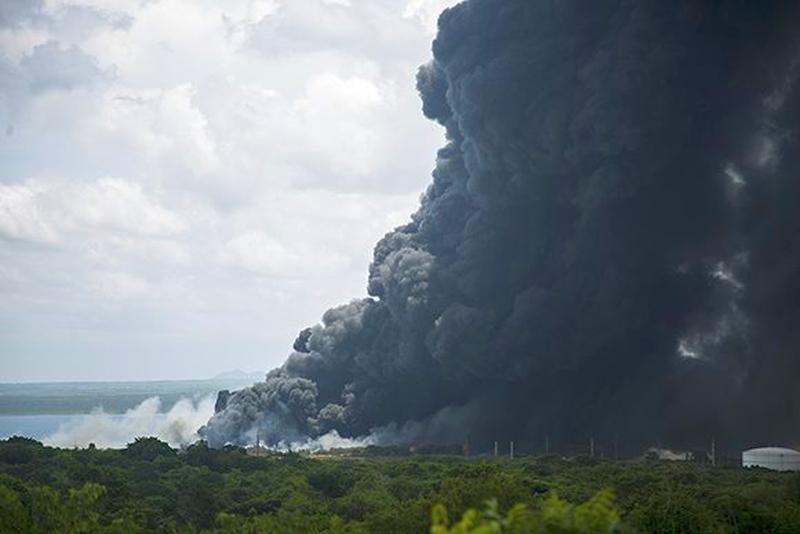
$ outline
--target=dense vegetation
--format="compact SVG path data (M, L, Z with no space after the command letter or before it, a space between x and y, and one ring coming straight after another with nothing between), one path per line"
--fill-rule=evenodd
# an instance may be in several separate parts
M797 532L800 528L800 475L644 460L606 461L590 458L529 457L514 459L467 459L455 456L313 458L296 454L253 456L238 448L211 450L201 442L179 452L153 438L139 439L124 450L63 450L46 447L30 439L14 438L0 442L0 532L198 532L457 533L480 532L607 532L611 529L654 532Z

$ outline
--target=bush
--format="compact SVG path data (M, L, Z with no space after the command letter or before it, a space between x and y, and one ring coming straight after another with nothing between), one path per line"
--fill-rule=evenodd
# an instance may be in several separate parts
M459 522L450 527L446 508L442 505L435 506L432 512L431 534L493 534L498 533L529 534L601 534L613 532L620 526L620 517L613 505L613 493L609 490L603 490L585 503L575 506L561 499L554 493L549 496L538 510L530 510L523 504L518 504L512 507L505 516L499 513L497 500L489 500L482 511L469 509Z
M131 458L139 460L152 461L162 456L174 456L177 452L170 447L168 443L162 441L154 437L136 437L133 443L128 444L125 450L126 454Z

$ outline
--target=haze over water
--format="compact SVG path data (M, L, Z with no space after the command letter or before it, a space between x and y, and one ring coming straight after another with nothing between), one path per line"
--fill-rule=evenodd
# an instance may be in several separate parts
M122 446L140 435L157 435L177 446L194 437L195 432L213 412L213 403L216 393L223 389L238 389L251 383L252 379L248 374L237 377L180 381L104 382L69 382L0 384L0 439L17 435L66 446L87 446L90 442L100 446Z

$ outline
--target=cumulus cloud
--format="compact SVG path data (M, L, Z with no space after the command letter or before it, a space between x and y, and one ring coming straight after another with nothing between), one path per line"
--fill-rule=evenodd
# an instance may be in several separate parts
M56 232L45 219L46 217L37 201L39 196L45 193L42 187L34 182L23 185L0 185L0 234L8 238L34 241L51 242L56 239Z
M0 28L11 27L16 27L28 23L44 5L43 0L10 0L3 2L0 6Z
M138 183L118 178L102 178L93 182L71 182L63 180L31 179L16 185L0 185L0 232L11 238L50 242L63 238L69 233L82 232L117 233L137 235L164 236L174 235L185 231L187 224L179 215L165 208L147 196Z
M31 54L23 57L19 62L20 70L27 76L30 90L35 92L53 89L68 90L87 84L93 83L96 79L103 75L103 71L99 69L94 58L84 53L74 45L68 48L63 48L55 41L50 41L34 46Z
M458 1L450 0L408 0L403 13L404 17L416 20L423 24L431 34L435 33L436 25L439 15L443 10L456 4Z
M143 168L165 166L168 170L193 176L206 174L219 170L220 162L216 144L205 116L197 107L193 100L197 90L190 84L183 84L163 90L112 90L105 93L94 114L82 123L81 138L85 150L123 146L145 164ZM99 140L101 147L96 146Z
M371 244L389 228L405 222L430 171L430 160L418 154L433 154L442 132L420 117L412 78L430 51L430 34L422 20L404 15L406 1L347 2L243 0L221 3L208 0L49 0L45 2L3 2L0 11L0 270L0 317L10 327L0 333L0 343L15 355L3 360L0 370L6 380L32 378L152 378L214 374L228 367L262 368L281 359L297 328L340 299L362 292ZM163 353L191 355L195 362L190 371L177 358L164 361ZM48 354L48 365L25 365L31 354ZM151 335L121 342L128 332L145 330ZM132 354L161 365L134 366ZM117 354L117 364L104 359Z

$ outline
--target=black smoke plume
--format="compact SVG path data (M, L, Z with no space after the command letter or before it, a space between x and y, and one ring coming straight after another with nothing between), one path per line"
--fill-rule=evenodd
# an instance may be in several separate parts
M410 223L387 234L376 246L367 284L370 297L326 311L321 323L301 332L284 366L269 373L266 381L230 395L202 431L212 445L251 441L256 427L267 444L336 432L345 437L373 436L412 443L453 443L469 438L475 449L512 438L521 444L584 442L589 436L638 446L656 441L689 446L715 438L739 444L800 439L800 169L800 92L800 3L788 1L470 0L442 13L431 63L419 69L418 82L425 115L445 127L448 141L438 154L432 181Z

